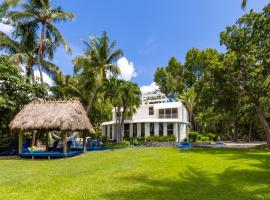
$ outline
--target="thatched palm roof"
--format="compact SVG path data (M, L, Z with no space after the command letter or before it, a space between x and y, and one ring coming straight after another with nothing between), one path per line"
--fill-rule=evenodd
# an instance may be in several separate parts
M87 131L94 132L92 125L90 123L86 113L81 103L77 100L70 100L68 101L34 101L25 106L15 117L10 124L11 130L28 131L26 130L44 130L48 131L52 130L67 131Z

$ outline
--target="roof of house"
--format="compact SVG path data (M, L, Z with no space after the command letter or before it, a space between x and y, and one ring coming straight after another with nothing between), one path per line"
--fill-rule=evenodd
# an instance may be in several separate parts
M55 101L37 100L39 101L34 101L24 106L24 107L15 117L9 125L11 130L27 131L28 130L43 130L48 131L52 130L65 131L84 131L95 132L88 118L85 110L81 104L78 100L71 100Z

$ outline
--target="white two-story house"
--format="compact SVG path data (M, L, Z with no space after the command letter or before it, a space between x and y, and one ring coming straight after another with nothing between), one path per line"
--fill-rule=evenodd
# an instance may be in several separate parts
M187 132L189 123L188 120L188 113L184 105L180 102L170 102L165 96L157 90L155 91L142 94L142 104L137 110L135 114L124 121L124 129L122 137L138 137L161 136L169 136L174 135L176 139L176 142L179 142L186 138L187 138ZM117 115L113 110L113 117L112 121L105 122L101 124L102 128L102 135L112 140L116 140L115 127L115 123Z

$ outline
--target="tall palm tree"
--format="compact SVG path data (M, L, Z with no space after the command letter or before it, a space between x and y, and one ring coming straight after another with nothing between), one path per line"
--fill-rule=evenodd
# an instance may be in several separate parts
M124 127L124 121L126 117L131 116L134 114L141 103L141 93L140 89L137 84L133 83L133 82L112 78L108 81L106 81L106 86L107 88L105 97L109 98L111 104L113 105L115 113L117 117L115 119L115 128L116 138L118 142L122 140L123 133ZM119 113L119 115L116 114Z
M196 107L197 99L197 95L195 91L195 89L196 88L192 87L191 88L184 90L182 94L178 97L178 100L182 101L186 107L188 111L189 115L189 121L192 125L193 119L193 112L195 105Z
M28 0L27 2L23 1L19 4L20 8L15 10L11 10L5 13L5 17L11 20L11 24L15 27L13 34L15 38L20 38L25 46L32 46L33 41L37 36L40 32L38 48L38 57L39 69L41 81L43 84L42 65L42 61L46 55L46 44L50 43L56 47L63 45L65 49L68 53L71 53L71 49L62 35L55 25L55 23L64 22L75 19L73 13L64 12L61 7L52 8L50 0Z
M87 98L87 111L88 113L91 109L92 104L98 93L101 90L105 80L106 80L107 76L117 76L120 72L119 68L116 66L116 62L123 54L121 49L114 50L116 44L115 40L111 42L106 32L103 32L102 36L96 38L92 36L89 37L90 41L89 42L83 41L85 47L84 51L84 55L78 56L74 59L74 72L79 75L79 80L83 90L85 94L85 98Z
M26 74L30 81L31 78L33 83L35 82L34 71L34 66L38 64L38 42L34 40L33 41L31 47L24 46L24 45L21 41L15 40L14 40L8 36L4 33L0 31L0 50L2 50L9 54L12 61L19 65L21 65L20 64L25 66ZM45 71L50 75L56 75L60 71L58 67L54 64L47 60L43 59L40 63L42 67L43 70ZM50 44L45 44L45 51L49 58L51 57L51 52L53 51L54 47L49 45Z

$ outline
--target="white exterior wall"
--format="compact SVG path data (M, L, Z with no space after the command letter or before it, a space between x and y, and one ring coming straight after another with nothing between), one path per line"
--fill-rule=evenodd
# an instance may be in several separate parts
M154 123L154 133L157 137L159 134L159 123L163 123L163 136L167 136L167 123L173 123L174 127L173 132L176 138L176 141L180 141L187 137L187 132L186 134L188 123L188 114L186 109L184 105L180 102L170 102L166 103L150 104L140 106L130 120L125 120L125 123L130 123L130 129L129 136L133 138L133 125L137 123L137 137L141 137L141 123L145 123L145 137L150 137L150 123ZM165 109L168 108L177 108L178 114L178 118L159 118L159 109ZM102 134L105 135L105 128L107 128L108 138L109 136L109 125L113 125L113 139L116 139L115 128L114 126L115 122L115 114L113 108L113 120L111 121L102 123ZM154 115L149 115L149 107L154 107Z

